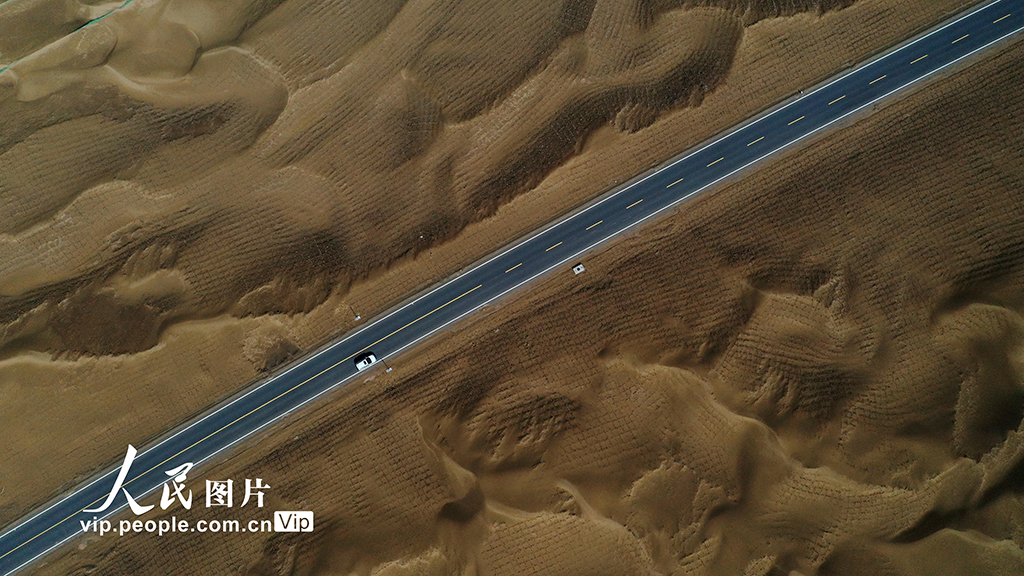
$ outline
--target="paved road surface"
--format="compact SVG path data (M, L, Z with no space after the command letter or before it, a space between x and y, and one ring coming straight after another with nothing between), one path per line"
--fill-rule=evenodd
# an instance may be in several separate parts
M136 500L162 486L168 478L165 472L185 462L202 463L355 376L353 356L370 349L380 358L390 358L498 298L553 270L568 274L582 254L663 211L811 135L839 125L842 120L1024 29L1024 0L998 0L954 19L857 67L703 145L647 175L493 255L470 269L378 318L326 348L140 451L124 484ZM39 509L0 534L0 576L7 576L81 533L80 520L91 520L124 508L128 504L122 495L103 514L85 513L82 509L98 507L106 497L117 474L116 468ZM204 505L204 485L190 478L197 505Z

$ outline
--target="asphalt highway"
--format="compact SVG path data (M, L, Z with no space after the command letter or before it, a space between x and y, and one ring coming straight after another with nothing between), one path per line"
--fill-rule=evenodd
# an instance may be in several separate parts
M370 349L379 358L387 360L481 308L549 272L571 274L570 268L587 252L686 200L825 130L843 125L843 121L898 93L906 93L933 76L1024 30L1024 0L997 0L961 14L935 28L841 74L736 127L484 259L436 287L431 288L281 372L199 416L139 451L123 486L141 504L152 504L154 493L169 479L165 472L189 461L198 466L326 393L356 378L353 357ZM128 506L122 491L104 513L83 512L103 504L119 471L119 465L46 504L0 533L0 576L12 574L83 533L80 522L109 517ZM194 506L205 505L203 477L192 472L188 484L195 494ZM380 363L368 370L382 370Z

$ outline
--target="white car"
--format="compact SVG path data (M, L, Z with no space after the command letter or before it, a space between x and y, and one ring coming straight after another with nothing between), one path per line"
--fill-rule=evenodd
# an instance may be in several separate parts
M367 369L378 361L377 357L371 352L367 352L357 355L354 360L356 369L360 371Z

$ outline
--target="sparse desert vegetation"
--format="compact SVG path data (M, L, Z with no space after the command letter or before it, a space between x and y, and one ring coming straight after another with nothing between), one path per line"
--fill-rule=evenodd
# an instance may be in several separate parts
M180 560L169 573L237 572L248 574L807 574L834 575L1019 574L1024 568L1024 504L1021 483L1024 400L1024 268L1022 264L1024 160L1024 47L1016 45L685 208L589 260L586 275L563 274L519 295L466 329L426 347L397 370L333 397L208 474L212 477L263 476L276 488L272 508L316 510L319 528L311 535L96 538L41 572L67 574L86 566L107 573L167 574L156 550ZM200 509L193 521L214 514Z
M619 182L793 92L965 6L968 1L748 2L503 2L237 2L210 15L211 4L137 1L70 35L66 33L115 5L21 0L0 5L0 96L4 122L0 144L0 427L11 447L0 470L0 522L9 521L123 451L231 393L291 355L354 327L356 314L365 318Z
M94 539L41 570L45 573L449 574L472 570L485 574L1018 574L1024 567L1024 510L1021 503L1021 348L1024 104L1019 90L1024 50L1012 48L712 195L594 257L585 276L555 278L402 361L399 370L352 388L290 423L210 473L269 478L276 509L315 509L319 527L312 536ZM0 469L0 524L12 520L80 476L322 341L584 200L791 93L942 18L970 2L685 2L292 2L235 3L210 18L207 3L136 3L68 36L105 5L82 4L58 14L44 1L22 11L0 4L0 101L5 119L0 141L0 425L10 448Z

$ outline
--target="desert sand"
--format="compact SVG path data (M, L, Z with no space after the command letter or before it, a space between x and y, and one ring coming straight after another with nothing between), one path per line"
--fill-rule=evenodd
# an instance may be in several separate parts
M585 275L561 274L515 297L462 331L424 347L392 372L337 394L224 464L203 472L207 478L262 476L275 488L268 509L316 511L314 534L93 537L39 573L319 575L563 574L854 575L1012 575L1024 572L1024 429L1024 199L1024 46L1019 44L709 196L703 197L588 260ZM187 515L192 521L225 517L219 509ZM267 513L235 511L244 521Z
M7 445L0 468L0 525L8 522L139 444L265 374L267 370L367 318L574 206L702 139L969 4L968 0L824 2L319 2L307 1L214 3L135 0L94 24L80 26L121 3L14 0L0 4L0 70L0 102L4 128L0 135L0 428Z

